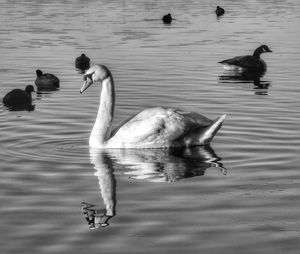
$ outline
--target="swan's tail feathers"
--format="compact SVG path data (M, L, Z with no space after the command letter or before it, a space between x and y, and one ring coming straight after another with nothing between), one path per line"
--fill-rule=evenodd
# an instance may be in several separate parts
M221 127L225 119L226 115L226 114L223 115L214 120L212 124L203 131L199 141L201 145L202 144L205 145L210 143L213 138Z

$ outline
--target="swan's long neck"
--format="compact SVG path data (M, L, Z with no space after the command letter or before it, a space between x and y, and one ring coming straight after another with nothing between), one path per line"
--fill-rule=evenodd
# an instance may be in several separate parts
M102 81L102 88L100 96L100 103L96 120L93 129L91 133L89 142L91 147L104 147L106 142L110 138L111 130L111 126L113 118L114 113L115 95L113 78L110 74L107 78Z

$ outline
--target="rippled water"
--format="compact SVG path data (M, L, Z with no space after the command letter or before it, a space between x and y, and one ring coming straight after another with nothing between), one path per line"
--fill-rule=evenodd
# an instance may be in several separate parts
M36 68L57 75L61 81L61 90L34 95L34 111L10 111L0 105L1 214L0 241L2 253L252 253L298 253L300 245L299 189L300 185L299 161L300 89L300 49L299 38L300 6L297 0L268 0L224 1L217 3L227 10L224 16L217 19L214 12L216 3L211 1L136 1L8 1L0 0L0 52L1 98L10 90L34 84ZM93 63L107 64L114 76L117 95L115 125L143 108L157 105L172 106L202 113L212 119L227 112L225 124L209 147L184 150L127 150L89 151L88 138L97 112L99 87L94 86L80 96L82 77L74 68L74 60L82 53L88 55ZM248 80L238 77L231 78L217 62L237 55L250 54L260 44L267 44L274 52L261 55L268 65L268 72L258 80ZM170 11L175 19L171 25L163 25L160 18Z

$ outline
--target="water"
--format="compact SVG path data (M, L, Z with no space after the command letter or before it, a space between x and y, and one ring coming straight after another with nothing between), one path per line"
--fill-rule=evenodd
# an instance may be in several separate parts
M0 108L1 212L1 253L252 253L298 253L300 245L299 200L300 175L299 170L300 121L299 82L300 51L299 36L300 6L297 0L268 0L224 1L218 4L226 9L225 15L217 19L214 12L217 3L209 1L136 1L8 1L0 0L0 50L1 98L12 89L34 84L36 69L56 74L61 80L61 90L34 95L34 111L8 111L2 104ZM212 119L224 113L228 114L224 125L208 149L200 148L184 151L149 150L131 151L116 150L101 152L89 151L88 138L97 112L99 87L94 86L81 95L82 76L74 68L74 60L82 53L88 55L93 63L107 64L114 76L117 95L115 125L143 108L160 105L172 106L202 113ZM250 54L260 44L267 44L274 52L261 55L268 65L268 72L258 81L227 78L218 61L237 55ZM83 212L89 212L90 218L109 226L90 229ZM170 11L175 19L171 25L163 25L160 18ZM82 210L82 201L95 206Z

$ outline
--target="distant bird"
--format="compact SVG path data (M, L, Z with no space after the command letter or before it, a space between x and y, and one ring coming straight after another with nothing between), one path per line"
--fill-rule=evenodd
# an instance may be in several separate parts
M81 56L77 57L75 61L75 65L76 69L82 70L82 71L86 70L90 68L90 58L85 55L86 54L81 54Z
M43 74L43 73L40 69L36 70L37 77L35 81L36 87L37 85L38 90L56 90L58 87L59 89L59 80L55 75L47 73Z
M162 19L163 22L167 24L170 24L172 21L173 20L171 15L169 12L168 14L163 16Z
M31 93L34 92L34 87L31 85L27 85L25 89L26 90L19 89L15 89L6 94L3 99L3 104L8 107L14 109L25 109L30 106L31 106L32 101L32 97Z
M261 53L263 53L272 52L267 45L263 45L259 47L254 51L253 55L237 56L233 58L224 60L219 62L219 63L223 64L224 69L227 70L250 71L248 72L265 72L267 68L267 66L265 62L260 58Z
M217 7L215 11L215 12L217 16L221 16L224 15L225 11L222 7L218 6Z

